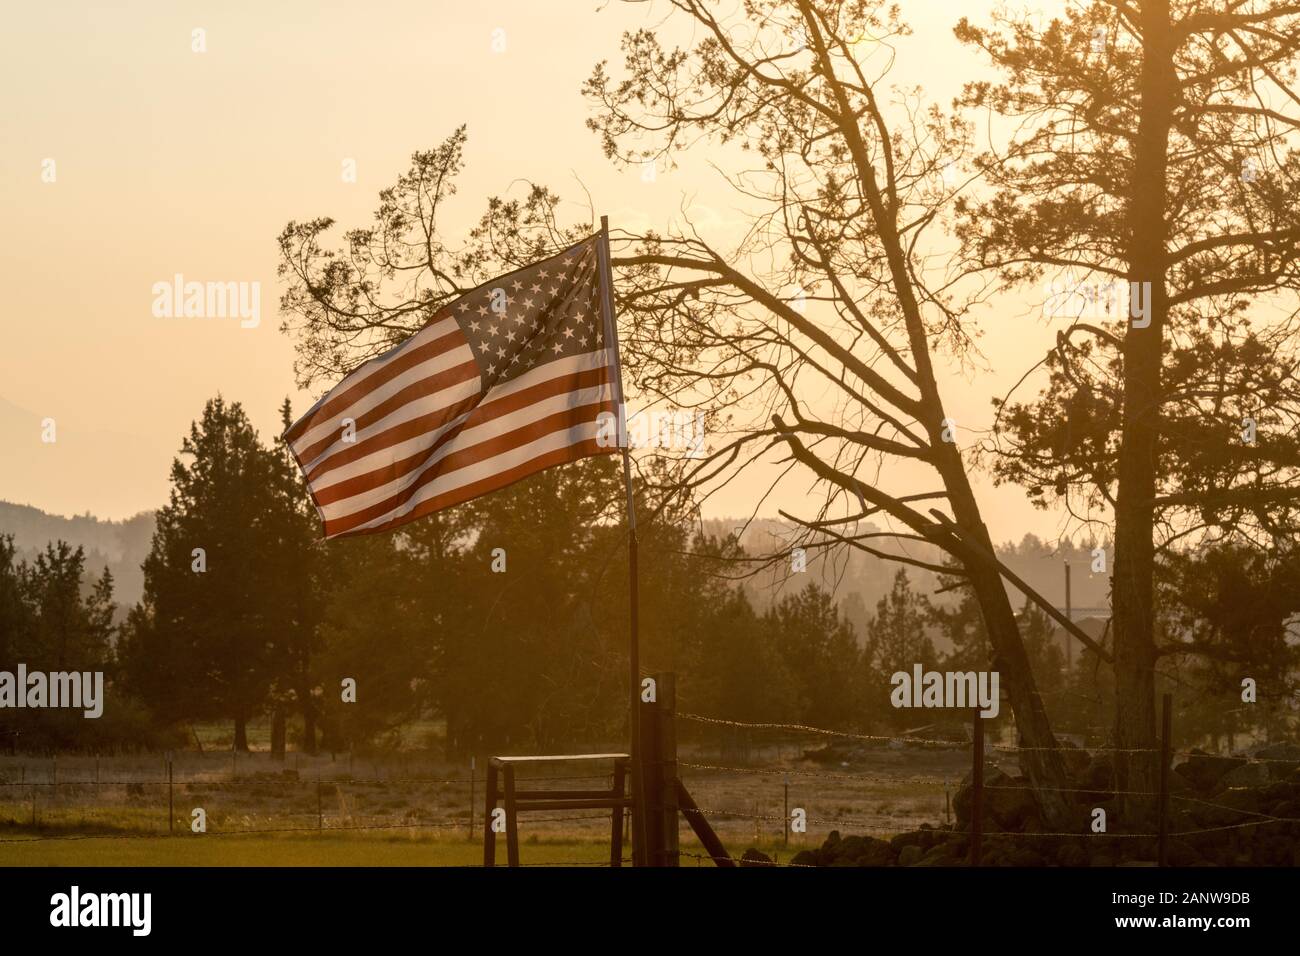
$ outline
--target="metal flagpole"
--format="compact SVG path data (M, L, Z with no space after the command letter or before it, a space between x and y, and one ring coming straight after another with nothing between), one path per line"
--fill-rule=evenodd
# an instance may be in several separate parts
M631 478L630 443L628 439L612 285L613 277L609 244L608 216L602 216L598 249L601 274L601 306L607 346L612 350L614 364L613 387L618 419L619 444L622 451L628 529L630 604L630 637L629 646L631 763L632 767L632 795L633 865L647 865L645 801L639 709L640 703L638 548L635 508Z

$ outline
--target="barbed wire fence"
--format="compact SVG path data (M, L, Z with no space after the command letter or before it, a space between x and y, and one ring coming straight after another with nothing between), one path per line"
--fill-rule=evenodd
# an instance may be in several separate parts
M730 826L729 839L748 841L750 834L735 824L753 824L752 842L792 852L791 786L796 787L802 848L811 849L829 832L890 836L918 829L919 820L875 819L845 812L838 794L932 787L942 797L943 817L929 826L969 841L969 862L979 864L984 840L1075 840L1156 841L1161 861L1167 840L1264 827L1291 827L1300 837L1300 815L1263 812L1173 790L1168 781L1174 758L1225 758L1173 747L1167 734L1160 748L1087 747L1088 755L1157 754L1164 769L1161 790L1128 790L1107 786L1064 786L1056 789L1074 798L1140 796L1158 800L1161 824L1158 830L1095 832L1082 819L1078 831L1004 830L983 815L987 796L1008 790L1030 795L1027 785L986 781L989 757L1013 756L1036 749L1003 743L983 744L980 719L973 716L970 740L902 734L875 734L789 723L743 721L676 711L672 719L696 728L702 738L723 733L771 736L777 764L751 761L748 745L741 758L716 745L717 761L704 756L704 745L674 758L675 774L704 798L692 812ZM228 838L250 835L340 834L378 830L448 838L461 831L467 840L481 839L483 776L472 771L457 775L411 773L411 762L402 758L384 768L370 760L370 774L356 777L354 760L316 759L271 760L259 770L257 758L235 754L184 755L180 760L150 761L156 769L120 773L99 764L61 767L57 758L0 761L0 846L28 842L153 838L165 835ZM811 766L806 743L821 740L863 744L889 751L932 751L963 759L940 773L864 772ZM608 812L529 816L528 826L542 825L541 834L608 835ZM1215 825L1180 829L1169 827L1171 803L1215 811ZM529 776L528 785L610 779L610 774ZM964 829L956 824L954 800L963 783L970 807ZM759 781L739 798L722 792L730 779ZM721 861L712 853L683 848L678 855L699 864ZM199 806L206 812L206 832L191 833L191 814ZM1253 757L1251 764L1300 766L1296 759ZM793 866L773 852L773 859L751 858L752 865ZM527 865L611 865L607 862L572 860Z
M412 774L409 760L401 759L385 768L375 760L368 776L354 776L352 759L278 759L269 755L187 754L181 760L127 758L132 767L123 773L115 760L78 761L69 769L67 760L23 758L0 761L0 860L5 845L109 839L208 838L226 839L247 836L313 835L330 836L377 831L482 841L484 776L471 769L462 775ZM529 816L529 824L543 825L538 835L563 839L578 831L607 832L610 818L605 812ZM610 774L540 774L528 777L529 786L551 787L568 782L605 780ZM528 865L610 866L609 861L561 860ZM203 829L193 830L195 810L203 810ZM140 765L148 763L158 767L150 773ZM307 764L305 774L292 763Z
M956 829L950 816L955 779L947 775L902 776L891 774L846 772L786 766L736 766L679 759L676 764L688 782L692 771L781 778L786 806L781 815L738 807L700 806L698 812L709 817L780 824L787 843L793 819L788 805L791 779L822 780L870 785L905 784L943 788L946 820L942 824L952 836L966 836L972 848L969 862L979 865L982 839L1086 841L1091 840L1146 841L1154 845L1158 863L1165 863L1167 840L1273 825L1291 826L1293 834L1300 838L1300 816L1260 812L1174 791L1170 778L1175 758L1229 760L1234 768L1248 764L1300 768L1300 759L1208 754L1199 750L1175 749L1172 744L1168 701L1166 705L1165 732L1158 748L1124 748L1089 745L1082 753L1089 757L1140 754L1156 754L1162 767L1160 790L1133 790L1112 786L1063 786L1050 789L1076 797L1095 796L1102 802L1124 796L1153 797L1159 808L1159 829L1142 831L1096 830L1083 822L1077 831L1052 831L1039 828L1011 830L988 826L981 809L988 792L1015 791L1027 796L1032 793L1027 783L1001 784L984 781L989 755L1014 755L1046 749L1000 743L983 746L980 717L973 713L971 739L967 746L950 738L924 737L913 734L873 734L790 723L742 721L684 712L674 714L677 720L716 730L776 733L891 748L957 750L969 755L969 764L959 783L966 785L971 805L967 829ZM891 822L816 814L811 806L802 806L801 824L826 826L852 833L897 835L907 829ZM1169 807L1171 801L1203 807L1239 818L1235 822L1171 830ZM749 865L768 866L801 865L753 858ZM709 855L682 851L681 856L705 861L718 859ZM1249 787L1228 787L1226 792L1243 791Z

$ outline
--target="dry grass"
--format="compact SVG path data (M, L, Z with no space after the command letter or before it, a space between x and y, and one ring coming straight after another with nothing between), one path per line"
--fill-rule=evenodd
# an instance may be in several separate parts
M483 814L483 770L477 772L471 809L469 771L412 752L374 758L291 755L282 765L265 754L185 753L174 757L175 836L168 836L168 788L165 762L158 756L43 759L0 757L0 842L0 855L0 865L302 865L478 865L482 844L470 840L470 812L477 842ZM739 758L703 746L681 748L679 775L733 854L755 845L786 860L801 848L819 845L832 829L885 836L946 819L945 785L953 792L970 759L965 750L858 750L829 759L794 746L773 747ZM600 811L522 815L525 863L595 863L607 860L609 817ZM534 786L587 788L606 785L606 778L562 779L574 771L550 764L525 778ZM790 808L806 811L808 832L782 838L787 778ZM192 808L207 812L207 834L189 833ZM686 824L682 823L683 849L700 852ZM32 797L36 800L36 827L32 826Z

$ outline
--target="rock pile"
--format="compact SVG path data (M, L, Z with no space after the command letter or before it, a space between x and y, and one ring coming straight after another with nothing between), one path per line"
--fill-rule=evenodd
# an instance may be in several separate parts
M1169 863L1176 866L1213 865L1300 865L1300 745L1285 742L1262 748L1250 757L1222 757L1194 750L1170 774ZM1079 813L1078 833L1046 835L1028 780L991 765L985 768L983 864L991 866L1104 866L1155 860L1155 839L1126 834L1120 805L1113 795L1114 768L1108 755L1092 755L1073 749L1067 758ZM792 863L822 866L961 865L968 860L972 794L969 774L953 798L954 824L898 834L889 840L832 832L821 847L799 853ZM1092 833L1089 827L1096 807L1106 810L1107 833Z

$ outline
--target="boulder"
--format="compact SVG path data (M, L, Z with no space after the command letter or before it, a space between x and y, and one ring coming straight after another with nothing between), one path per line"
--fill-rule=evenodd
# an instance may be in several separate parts
M1082 867L1089 865L1089 858L1087 853L1080 845L1073 843L1066 843L1058 849L1056 856L1057 864L1064 867Z
M1228 789L1215 796L1213 802L1190 802L1186 804L1188 815L1194 822L1197 829L1208 829L1233 825L1247 821L1263 810L1263 796L1261 791L1253 789ZM1232 832L1219 830L1219 834L1229 834Z
M1169 865L1177 867L1201 866L1209 864L1204 856L1188 843L1179 839L1170 839L1167 848L1167 857Z
M1271 866L1290 866L1296 850L1296 840L1292 835L1279 831L1277 827L1260 827L1255 829L1250 846L1250 857L1252 865Z
M797 866L820 866L818 851L814 850L803 850L796 854L792 859L791 864Z
M836 830L832 830L819 848L800 851L792 860L792 863L803 866L828 866L833 858L841 841L840 833Z
M916 865L921 866L953 866L962 865L966 862L967 846L965 841L950 840L939 844L930 849Z
M868 836L853 835L839 840L830 853L826 863L821 865L838 866L888 866L897 859L897 854L888 842Z
M1012 777L994 766L986 766L984 776L984 820L986 829L1020 832L1027 819L1037 815L1037 806L1026 779L1022 777ZM963 779L953 799L953 811L960 829L969 829L972 798L971 780L969 772Z
M946 838L946 832L938 830L932 825L928 823L921 823L918 829L919 841L919 846L923 851L927 851Z
M1086 773L1094 759L1087 751L1082 749L1070 741L1057 738L1057 743L1061 750L1061 755L1068 773L1072 777L1077 779Z
M1283 801L1273 805L1268 811L1271 815L1284 820L1296 821L1300 821L1300 801Z
M1036 806L1031 811L1023 815L1020 820L1018 827L1018 832L1025 833L1040 833L1047 829L1044 825Z
M1174 768L1175 772L1184 778L1195 790L1206 791L1214 790L1220 779L1229 772L1247 762L1244 758L1226 757L1208 754L1198 749L1193 749L1188 759Z
M739 861L739 866L745 867L760 866L771 866L773 862L772 858L766 854L752 847L746 850Z
M1215 792L1233 789L1262 787L1267 785L1271 779L1267 764L1253 762L1242 764L1229 771L1219 778L1214 787Z
M923 855L921 848L917 845L908 845L903 848L898 857L898 864L902 866L910 866L920 862Z
M1105 754L1100 754L1091 759L1077 778L1080 789L1102 792L1111 792L1114 787L1114 766L1112 756Z
M908 847L915 846L921 849L922 837L922 833L918 831L910 831L908 832L900 833L891 838L889 842L894 849L901 854L902 850Z
M1030 846L1023 845L1018 841L1006 840L1000 841L995 839L990 841L982 855L981 864L985 866L994 867L1000 866L1021 868L1046 866L1047 862L1037 850Z
M1047 861L1037 850L1028 847L1012 848L1011 865L1019 868L1042 867L1047 865Z
M1300 745L1288 742L1280 742L1258 749L1254 755L1266 764L1272 779L1277 780L1285 780L1300 769Z

